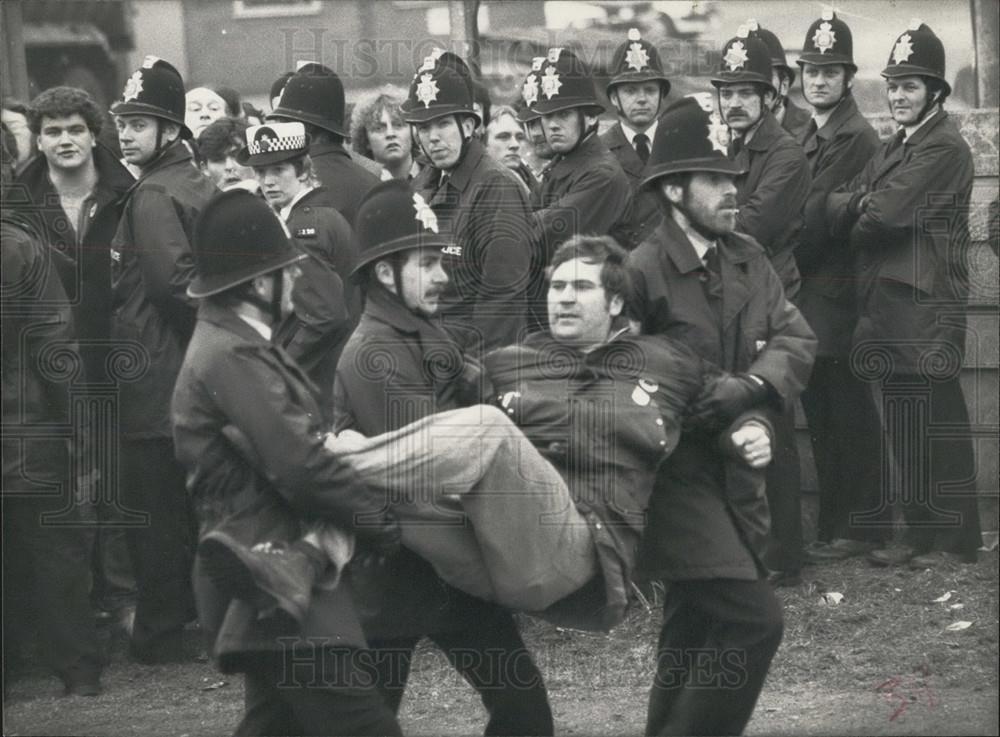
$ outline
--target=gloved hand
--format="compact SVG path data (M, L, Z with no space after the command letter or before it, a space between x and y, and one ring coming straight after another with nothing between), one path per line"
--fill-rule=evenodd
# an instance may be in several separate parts
M709 380L688 410L688 421L692 426L713 431L717 431L725 427L742 413L764 402L767 398L769 390L766 384L760 383L746 374L722 374Z

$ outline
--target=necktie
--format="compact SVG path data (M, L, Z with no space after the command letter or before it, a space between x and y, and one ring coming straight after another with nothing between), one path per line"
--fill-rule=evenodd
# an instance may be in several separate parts
M706 298L715 315L717 321L721 322L722 316L722 282L720 271L719 255L717 246L711 245L702 258L705 271L701 277L702 284Z
M803 143L807 142L813 137L817 134L818 128L815 118L812 118L808 126L806 133L803 139Z
M633 141L636 152L643 163L646 164L650 155L649 140L645 134L641 133L635 135Z
M889 145L886 152L886 156L891 154L901 146L905 139L905 129L901 129L896 132L890 141Z
M743 141L742 137L733 137L730 144L730 149L729 158L734 159L738 156L743 146Z
M718 275L720 272L720 266L718 250L717 246L713 245L706 250L702 260L707 271L712 275Z

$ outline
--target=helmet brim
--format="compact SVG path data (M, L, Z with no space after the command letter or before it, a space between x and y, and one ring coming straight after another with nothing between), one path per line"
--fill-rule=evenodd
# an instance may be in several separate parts
M288 120L302 123L312 125L344 138L350 137L344 130L343 125L338 126L335 122L312 114L308 112L279 106L270 113L264 117L267 122L275 121Z
M423 233L402 237L382 243L361 253L355 266L352 270L350 275L352 279L357 280L365 266L394 253L415 249L430 248L444 248L454 245L454 240L446 234Z
M747 171L729 159L717 158L710 159L700 158L694 158L669 162L647 169L638 187L643 188L647 187L659 179L672 174L691 172L694 173L701 172L725 174L735 176L743 174Z
M308 255L299 251L293 246L289 244L288 249L262 263L247 265L244 269L224 274L212 275L205 277L196 275L187 288L187 296L197 299L213 296L255 278L281 269L299 261L306 259Z

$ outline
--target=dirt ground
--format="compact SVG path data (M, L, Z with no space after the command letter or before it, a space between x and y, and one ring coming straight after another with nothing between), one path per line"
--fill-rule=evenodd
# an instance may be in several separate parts
M982 554L978 564L921 571L873 569L861 560L807 569L802 586L780 590L786 613L786 635L747 733L754 735L802 735L875 734L879 735L998 734L998 560L996 551ZM238 678L219 675L207 661L174 666L142 667L129 662L116 641L113 663L104 677L106 692L99 698L61 697L59 682L37 670L22 674L10 685L3 718L5 735L166 735L189 737L230 734L240 717L242 686ZM637 607L624 624L607 636L567 631L524 616L523 633L546 679L559 735L641 735L660 613ZM438 651L422 644L400 717L407 735L481 735L486 716L474 692L452 671ZM820 602L829 591L844 594L839 605ZM972 623L962 630L948 630L956 622ZM197 637L192 636L192 657L197 656Z

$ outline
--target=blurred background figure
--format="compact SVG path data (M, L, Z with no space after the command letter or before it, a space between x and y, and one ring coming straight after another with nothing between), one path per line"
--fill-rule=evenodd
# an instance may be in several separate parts
M188 91L185 96L186 110L184 121L187 128L191 130L193 136L196 140L202 131L213 122L227 115L227 101L216 92L206 87L197 87Z
M10 153L13 157L13 164L15 172L19 172L32 156L35 150L34 138L30 131L27 116L27 107L24 103L12 98L4 98L0 115L0 120L6 127L14 143L14 148Z
M200 168L220 190L224 190L239 187L255 193L260 190L252 168L238 164L236 156L242 148L244 136L248 126L244 120L225 117L211 123L196 139L201 158Z

